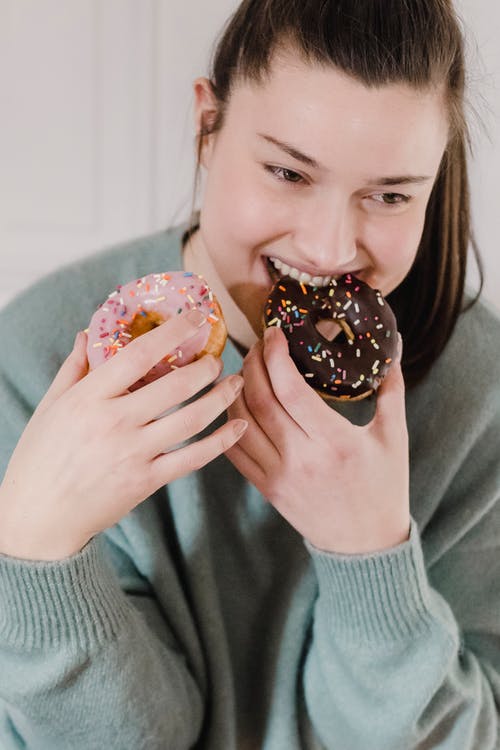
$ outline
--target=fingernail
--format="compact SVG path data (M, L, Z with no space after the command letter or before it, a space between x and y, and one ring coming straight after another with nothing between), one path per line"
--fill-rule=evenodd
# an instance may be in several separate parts
M238 419L234 420L233 427L236 438L240 438L244 433L246 430L248 426L248 422L246 420Z
M73 349L75 349L76 348L80 338L81 338L81 331L78 331L76 335L74 340Z
M197 309L193 309L186 313L185 317L187 321L195 327L201 327L206 321L206 317L202 312Z
M244 382L243 378L237 375L230 377L230 384L236 396L237 396L241 393L244 383Z

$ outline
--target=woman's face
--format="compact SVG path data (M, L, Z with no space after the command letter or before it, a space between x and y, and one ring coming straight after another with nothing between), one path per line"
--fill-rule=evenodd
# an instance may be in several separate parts
M207 138L201 161L207 172L198 234L193 238L209 255L223 283L256 332L260 330L263 306L275 272L296 275L304 282L326 283L330 278L350 271L386 295L398 286L409 271L415 257L423 229L426 207L446 144L448 126L441 92L420 92L400 84L370 89L332 68L312 67L284 54L275 58L270 78L263 85L239 84L232 94L222 129ZM196 118L212 114L215 106L206 78L195 81Z

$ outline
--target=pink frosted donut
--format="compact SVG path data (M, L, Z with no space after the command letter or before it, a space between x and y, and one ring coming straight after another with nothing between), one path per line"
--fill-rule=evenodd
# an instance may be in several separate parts
M192 309L198 309L207 317L207 321L189 341L164 357L142 378L128 390L134 390L153 381L174 369L190 363L207 353L219 357L225 345L227 332L220 306L203 277L189 272L177 271L151 274L117 287L99 307L92 317L87 331L88 335L87 355L90 369L94 369L115 355L135 338L149 331L174 316Z

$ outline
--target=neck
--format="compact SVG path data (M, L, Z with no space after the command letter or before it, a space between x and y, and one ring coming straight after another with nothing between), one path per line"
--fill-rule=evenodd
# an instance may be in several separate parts
M218 300L223 312L229 336L243 355L257 341L257 337L250 324L227 290L214 265L207 250L201 234L200 227L187 239L183 249L183 267L185 271L195 273L203 276L211 288Z

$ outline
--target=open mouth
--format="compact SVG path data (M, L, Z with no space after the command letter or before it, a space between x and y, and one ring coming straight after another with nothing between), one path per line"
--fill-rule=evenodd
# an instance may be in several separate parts
M270 276L273 283L276 283L282 276L289 276L299 282L314 287L320 287L327 286L330 282L333 276L314 276L286 264L278 259L270 257L265 258L267 268Z

